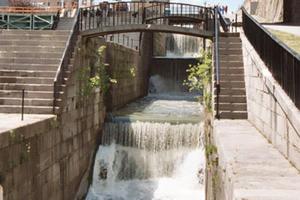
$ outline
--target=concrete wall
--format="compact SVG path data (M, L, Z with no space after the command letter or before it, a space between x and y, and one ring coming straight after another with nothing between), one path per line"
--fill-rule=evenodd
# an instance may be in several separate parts
M129 49L121 45L116 44L112 43L107 43L106 61L109 65L110 73L112 78L117 80L117 83L112 85L109 97L107 102L107 106L108 110L113 110L117 109L138 98L147 95L148 90L149 68L151 60L152 54L152 34L148 33L144 33L142 37L142 41L141 48L140 52L132 49Z
M300 112L291 100L285 93L280 86L274 79L265 65L246 38L242 35L244 60L246 77L247 98L249 119L273 145L300 171Z

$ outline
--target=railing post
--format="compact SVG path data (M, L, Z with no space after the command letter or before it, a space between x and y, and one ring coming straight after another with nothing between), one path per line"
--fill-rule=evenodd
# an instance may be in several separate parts
M113 26L115 26L115 13L116 15L115 8L115 4L113 4L113 8L112 12L113 18Z
M22 89L22 101L21 114L21 119L23 122L24 118L24 107L25 101L24 103L25 97L25 89Z
M55 114L56 100L57 96L56 98L57 87L57 83L58 82L54 81L54 86L53 84L54 89L53 98L53 114Z

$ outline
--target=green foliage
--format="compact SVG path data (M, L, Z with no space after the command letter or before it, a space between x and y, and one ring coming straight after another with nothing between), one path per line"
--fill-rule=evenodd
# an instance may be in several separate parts
M80 92L80 96L89 96L95 88L100 88L103 93L106 93L109 89L111 83L117 83L116 79L111 79L109 76L107 69L108 65L104 63L104 54L106 47L107 46L102 46L98 49L96 61L93 71L91 67L83 67L79 72L79 79L81 83Z
M133 78L136 77L136 70L135 66L132 66L129 71L130 71L130 74Z
M206 144L205 149L206 157L209 158L209 156L213 155L211 154L216 154L217 152L217 147L211 144L207 145Z
M184 81L184 85L186 85L189 89L189 91L203 92L203 101L205 106L208 111L211 111L212 95L210 91L210 87L212 79L212 55L210 52L206 51L202 51L200 56L199 61L196 65L190 65L188 69L187 70L188 76L187 80Z
M196 65L190 65L188 70L187 68L188 75L188 79L184 81L184 85L188 86L189 90L192 91L198 91L202 92L207 85L211 83L212 69L212 56L210 52L207 52L203 51L200 56L199 61Z

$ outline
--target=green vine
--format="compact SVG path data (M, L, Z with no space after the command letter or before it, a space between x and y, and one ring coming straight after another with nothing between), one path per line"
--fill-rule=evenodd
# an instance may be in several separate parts
M212 56L211 52L207 51L202 51L200 55L199 62L195 65L189 65L189 67L187 70L188 76L187 80L184 81L184 85L188 87L190 92L194 91L198 92L202 92L203 96L203 102L205 106L208 111L211 111L212 97L210 87L212 79Z
M107 46L102 46L98 49L97 54L96 62L94 68L88 67L81 68L81 70L79 70L79 79L81 83L80 92L80 96L90 96L90 95L94 89L99 88L104 94L108 91L111 84L116 84L117 80L110 78L107 68L108 66L104 61L104 55L106 47Z

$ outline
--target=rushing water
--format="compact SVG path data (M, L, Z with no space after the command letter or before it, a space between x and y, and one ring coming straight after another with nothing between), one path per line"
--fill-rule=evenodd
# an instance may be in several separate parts
M133 103L122 109L113 113L105 125L102 137L102 142L97 153L94 168L93 177L93 181L88 193L87 200L194 200L204 200L204 164L203 138L201 118L202 109L198 103L194 101L190 96L158 95L152 95Z
M178 34L171 34L169 33L164 35L165 39L164 38L165 45L161 46L161 44L155 44L154 47L154 55L157 57L179 58L198 58L203 44L203 39L198 37L184 35ZM156 37L164 37L160 35Z

